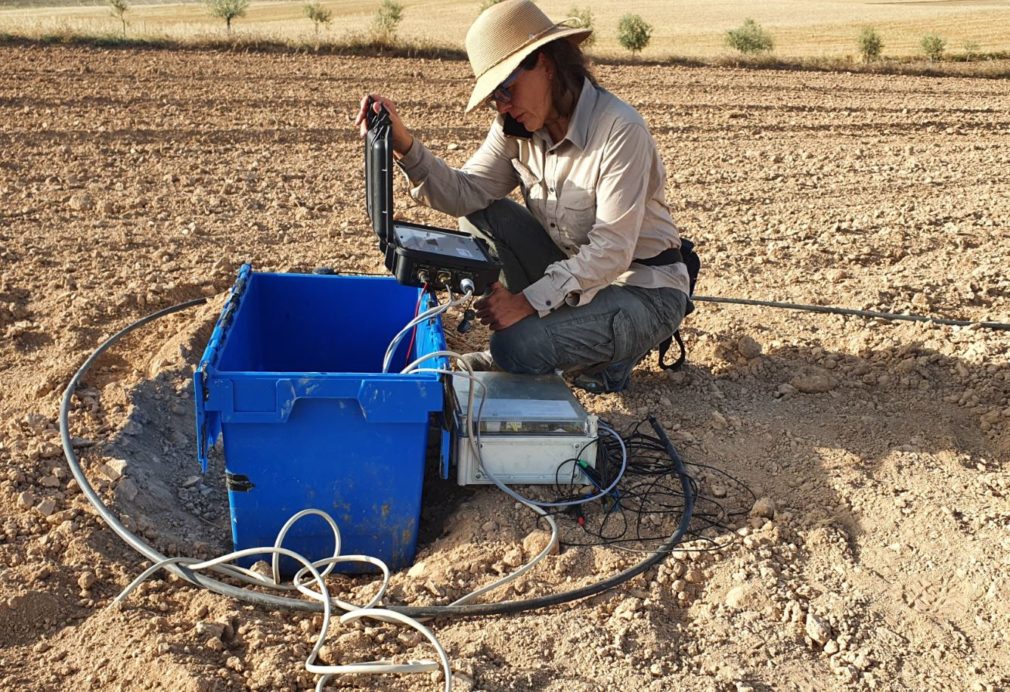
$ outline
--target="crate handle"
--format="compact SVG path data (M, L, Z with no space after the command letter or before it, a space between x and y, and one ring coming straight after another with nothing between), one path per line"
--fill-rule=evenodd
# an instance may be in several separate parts
M401 377L333 379L297 378L276 380L277 421L282 423L288 419L298 399L343 399L354 401L359 407L364 418L371 423L414 423L427 421L429 412L442 410L442 386L436 377L422 378L416 375L406 375Z

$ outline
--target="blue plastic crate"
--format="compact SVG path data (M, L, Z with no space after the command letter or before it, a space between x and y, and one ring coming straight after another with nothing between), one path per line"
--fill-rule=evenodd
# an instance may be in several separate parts
M337 521L343 537L342 554L364 554L383 559L395 570L411 564L415 552L429 420L443 409L443 386L437 373L397 374L412 359L446 348L440 319L429 320L418 326L413 351L407 356L409 336L402 341L388 374L381 373L382 359L390 340L413 317L419 298L427 310L429 297L390 278L351 276L257 273L247 264L241 270L194 376L199 460L206 471L208 450L222 434L234 549L272 545L281 526L293 514L308 507L326 511ZM283 544L313 560L333 554L332 532L320 517L308 516L295 525ZM424 367L448 367L445 358L435 358ZM288 561L284 571L289 574L296 563Z

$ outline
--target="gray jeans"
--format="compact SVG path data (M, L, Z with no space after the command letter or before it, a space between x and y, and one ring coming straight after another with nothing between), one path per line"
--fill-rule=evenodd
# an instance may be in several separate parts
M673 288L650 289L628 286L611 285L603 289L586 305L561 307L544 317L532 315L506 329L492 333L490 348L494 362L508 373L545 374L560 370L571 375L580 375L575 382L592 391L622 391L628 384L633 367L650 351L677 329L686 311L687 295ZM550 264L565 259L565 255L526 208L507 198L459 220L461 229L488 241L503 266L501 281L512 292L518 292L542 277Z

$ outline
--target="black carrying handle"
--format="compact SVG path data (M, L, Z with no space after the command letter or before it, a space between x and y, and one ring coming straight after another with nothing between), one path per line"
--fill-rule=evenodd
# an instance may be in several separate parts
M388 111L382 104L378 113L375 112L373 107L376 102L370 94L367 98L366 111L366 121L367 129L370 130L378 126L391 125Z

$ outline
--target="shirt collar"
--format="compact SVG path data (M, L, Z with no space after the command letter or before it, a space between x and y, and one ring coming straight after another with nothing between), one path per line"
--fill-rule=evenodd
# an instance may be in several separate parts
M588 78L584 78L583 86L569 122L569 126L565 137L560 141L552 144L545 127L532 134L533 138L543 143L547 148L552 149L556 148L566 141L571 143L580 149L584 149L588 141L592 117L599 97L599 91Z
M584 149L588 140L591 120L598 98L598 90L588 78L584 78L583 87L569 123L568 131L565 138L580 149Z

